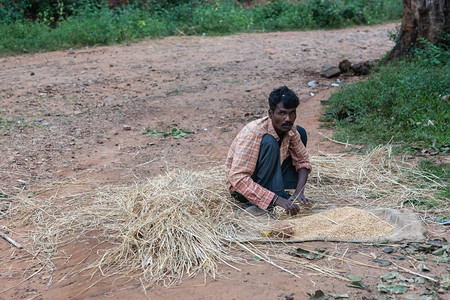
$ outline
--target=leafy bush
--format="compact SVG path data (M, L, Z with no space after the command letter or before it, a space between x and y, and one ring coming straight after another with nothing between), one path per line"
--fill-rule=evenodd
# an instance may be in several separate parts
M450 144L449 128L450 124L450 108L448 96L450 92L450 70L447 66L449 60L448 51L434 46L420 50L421 56L414 58L409 58L380 67L379 71L366 81L357 83L342 89L331 97L328 103L324 121L330 121L338 130L335 135L337 139L354 143L363 143L373 146L390 142L399 143L404 147L415 148L439 148L443 151L447 151ZM429 57L433 59L423 59Z
M276 0L265 3L245 6L234 0L183 0L179 1L168 0L96 0L9 0L0 3L0 55L19 53L25 49L30 52L54 50L63 48L128 42L143 38L182 34L225 34L255 30L269 31L274 30L290 30L339 27L356 24L366 24L397 19L401 18L401 0L352 0L348 1L338 0L308 0L300 1Z

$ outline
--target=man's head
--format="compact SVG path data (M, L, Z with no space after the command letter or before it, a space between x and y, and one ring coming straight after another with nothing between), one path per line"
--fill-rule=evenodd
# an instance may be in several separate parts
M278 135L281 136L286 132L292 129L296 118L296 109L299 104L299 98L295 94L295 93L285 86L279 88L272 91L269 96L269 116L272 121L273 126Z

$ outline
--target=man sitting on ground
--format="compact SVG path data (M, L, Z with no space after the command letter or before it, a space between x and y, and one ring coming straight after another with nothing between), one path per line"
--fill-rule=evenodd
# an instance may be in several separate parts
M284 86L272 91L269 96L269 105L268 116L252 121L241 130L234 140L229 150L226 162L226 173L228 189L237 200L248 204L250 212L256 215L262 214L266 210L271 210L275 206L279 206L285 209L288 214L295 215L300 211L300 207L293 202L296 198L301 204L310 205L310 200L305 197L303 192L311 167L308 154L305 148L307 141L307 137L305 129L299 126L293 127L296 119L296 110L299 104L299 98L288 87ZM295 193L291 196L284 189L295 189Z

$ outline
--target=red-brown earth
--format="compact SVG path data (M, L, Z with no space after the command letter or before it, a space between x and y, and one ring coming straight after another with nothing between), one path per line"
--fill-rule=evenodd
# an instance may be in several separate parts
M53 182L73 178L80 182L127 184L164 173L167 168L183 168L200 171L224 161L232 139L246 123L267 113L267 96L273 88L286 85L295 91L301 100L296 122L307 129L309 135L308 150L310 154L343 152L344 147L323 138L319 132L331 137L331 131L320 127L321 102L340 87L332 87L331 83L341 83L363 79L355 77L321 78L319 72L323 64L337 64L345 58L354 63L381 58L394 45L388 38L388 31L393 30L396 24L358 27L337 30L238 34L218 37L196 37L180 36L142 42L126 46L98 47L0 58L0 192L11 197L0 199L0 225L15 229L8 235L20 242L26 241L27 227L10 227L15 218L7 213L16 192L23 189L34 191ZM62 249L66 256L54 260L54 268L41 268L24 249L19 250L0 238L0 299L176 299L309 299L307 292L320 289L327 293L348 293L356 299L376 299L380 276L391 270L352 264L339 260L324 259L317 263L343 272L361 275L368 289L362 290L346 286L348 282L325 276L294 263L282 265L299 275L299 279L267 263L256 261L246 252L241 253L251 264L237 264L240 271L221 265L220 274L215 280L210 277L186 278L181 285L167 289L159 283L144 291L142 281L96 275L90 279L90 273L74 273L72 269L85 267L96 258L96 250L90 243L71 244ZM304 248L326 248L334 257L349 258L373 266L372 255L385 259L391 256L370 245L325 242L303 243ZM145 129L167 131L174 127L195 132L179 139L142 135ZM446 266L427 260L430 277L449 275ZM414 272L419 262L412 257L397 263ZM429 282L425 285L413 284L408 293L418 295L433 284ZM433 226L429 237L448 237L448 231ZM307 82L317 80L319 86L309 87Z

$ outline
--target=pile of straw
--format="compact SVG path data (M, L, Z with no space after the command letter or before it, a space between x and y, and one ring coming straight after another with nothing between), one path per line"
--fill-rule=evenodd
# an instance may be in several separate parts
M224 184L224 173L222 168L216 168L205 172L196 172L180 171L157 177L144 183L131 186L101 187L96 193L89 193L88 197L72 196L69 202L58 204L53 200L44 200L23 198L21 209L22 220L34 223L36 229L33 236L34 253L44 249L56 249L69 242L85 238L89 232L94 232L100 243L106 242L112 244L95 264L104 275L112 268L142 271L143 276L150 282L162 280L167 285L178 283L184 275L193 276L202 271L215 277L218 263L236 262L241 259L229 255L229 246L245 233L254 232L257 236L256 224L251 217L244 218L230 196Z
M163 280L167 286L179 282L184 275L193 276L203 271L215 277L219 262L230 263L238 261L240 257L232 257L230 249L233 245L239 245L246 249L252 249L242 244L243 240L256 239L267 224L254 218L245 217L231 198L226 188L223 168L216 168L202 172L177 171L130 186L100 186L94 191L69 195L62 198L52 197L45 199L24 195L16 200L14 219L32 225L35 229L28 243L33 253L55 253L62 245L94 236L101 243L105 242L109 246L93 267L102 272L123 270L140 272L150 282ZM426 174L420 174L405 163L395 160L388 148L377 148L366 156L351 156L323 155L312 157L313 172L308 182L305 195L315 201L316 207L333 205L374 208L380 206L397 208L413 198L432 199L435 188L442 184ZM440 206L442 215L449 212L447 203ZM427 185L421 185L421 179L426 179Z
M392 208L401 208L407 206L426 214L438 213L442 214L450 212L449 202L442 199L436 199L435 194L438 188L443 188L447 184L441 181L432 174L421 171L407 162L393 157L391 146L379 146L365 156L356 155L350 156L342 154L326 154L315 156L311 159L313 170L309 177L305 194L316 202L316 207L327 207L331 204L337 206L350 206L362 208L375 208L379 207ZM415 206L416 203L428 203L436 203L436 209L429 206Z

